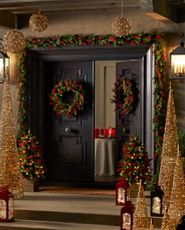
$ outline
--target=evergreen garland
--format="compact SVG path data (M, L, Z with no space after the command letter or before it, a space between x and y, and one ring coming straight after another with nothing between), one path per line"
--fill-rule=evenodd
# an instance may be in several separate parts
M153 45L153 48L155 60L154 89L154 117L153 121L154 133L154 148L155 160L159 162L162 148L162 142L164 133L165 115L166 109L165 86L166 62L164 57L163 48L162 33L138 33L136 34L129 34L122 37L117 37L113 35L92 35L94 34L86 35L81 34L71 35L63 35L43 37L31 37L27 39L26 45L26 49L47 49L66 46L113 46L113 47L126 45L135 46L144 45L146 44ZM19 90L19 111L18 115L19 125L19 132L22 133L25 129L28 130L27 123L27 92L26 86L27 82L26 75L26 70L24 62L26 56L26 52L23 52L20 57L19 66L18 64L19 74L18 84Z

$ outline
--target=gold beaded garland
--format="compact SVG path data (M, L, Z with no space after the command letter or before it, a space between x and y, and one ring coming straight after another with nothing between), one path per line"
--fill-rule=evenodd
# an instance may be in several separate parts
M112 24L112 28L113 32L116 36L122 36L130 33L131 26L130 23L127 18L121 17L116 17Z
M32 30L37 32L41 32L47 29L48 25L48 19L44 14L39 11L39 12L32 14L32 15L29 20L29 25Z
M25 47L26 45L26 41L23 33L16 29L13 30L9 31L8 31L6 35L4 35L3 42L4 47L6 51L13 53L18 53L22 51Z

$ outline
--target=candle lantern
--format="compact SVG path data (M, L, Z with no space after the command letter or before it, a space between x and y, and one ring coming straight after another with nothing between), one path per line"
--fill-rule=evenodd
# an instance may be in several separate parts
M158 186L155 186L153 191L151 193L151 216L157 216L162 217L163 215L163 199L164 193L161 189L160 186L156 185Z
M120 178L119 182L116 185L116 205L121 205L125 204L126 201L130 199L130 188L128 184L125 180L124 178Z
M13 221L14 217L14 201L13 194L9 191L7 186L0 186L0 221L4 221L6 222Z
M121 210L121 228L119 229L124 230L132 230L133 228L133 221L134 207L131 201L126 201L122 209Z

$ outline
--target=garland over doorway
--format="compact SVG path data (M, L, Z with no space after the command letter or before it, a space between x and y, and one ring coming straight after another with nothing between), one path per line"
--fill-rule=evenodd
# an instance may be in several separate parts
M129 34L121 37L117 37L113 35L92 35L94 34L86 35L79 34L73 35L63 35L44 37L31 37L27 39L25 52L20 55L18 84L19 90L19 111L18 115L19 127L19 132L23 133L30 129L29 128L27 122L27 90L26 86L27 82L26 75L26 68L24 62L26 55L26 50L37 48L42 49L57 48L65 46L106 46L115 47L127 45L132 46L136 46L149 45L153 46L153 50L155 59L154 80L154 117L153 121L154 133L154 156L155 160L159 159L161 153L163 136L164 133L165 117L166 100L165 95L165 82L166 62L164 57L163 48L163 41L162 34L158 33L138 33L136 34Z

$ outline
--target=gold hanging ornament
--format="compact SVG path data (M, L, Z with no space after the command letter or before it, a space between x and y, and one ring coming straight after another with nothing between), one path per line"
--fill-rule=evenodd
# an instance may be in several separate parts
M117 36L122 36L130 33L130 31L131 27L129 22L128 19L127 19L123 17L117 17L113 23L112 22L112 27L113 33Z
M33 31L37 32L41 32L47 29L48 25L48 19L44 14L39 11L39 12L32 14L32 15L29 20L29 25L32 30Z
M7 52L16 53L18 53L25 49L26 43L26 41L23 33L16 29L14 29L9 31L8 31L6 35L4 35L3 40L4 47Z
M113 33L117 36L121 36L126 35L130 33L131 27L130 23L128 19L123 17L123 0L122 2L122 16L120 17L116 17L112 24L112 29Z

